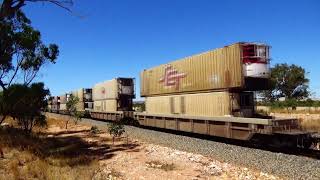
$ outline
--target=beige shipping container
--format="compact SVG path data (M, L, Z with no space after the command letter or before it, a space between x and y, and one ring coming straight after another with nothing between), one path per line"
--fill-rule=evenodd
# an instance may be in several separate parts
M80 88L82 89L76 90L71 92L72 95L79 98L79 101L83 101L83 88Z
M113 111L111 112L117 111L117 100L113 99L110 99L106 100L98 100L94 101L94 109L92 110L99 112Z
M62 104L61 102L59 110L67 110L67 107L65 103Z
M62 104L63 104L67 103L67 95L65 94L60 96L59 95L60 101L58 101Z
M96 84L93 88L92 90L93 92L92 97L94 101L101 100L110 99L114 99L118 98L118 83L117 79L113 79L111 80Z
M243 71L241 57L241 44L237 43L232 45L210 51L178 60L170 63L161 65L144 71L141 74L141 96L149 96L169 94L176 94L190 92L207 92L218 89L225 89L241 87L244 85L244 77L242 71Z
M173 95L167 96L160 96L146 97L145 101L146 107L146 112L149 114L175 114L191 116L200 116L209 117L222 116L226 116L233 115L231 116L251 117L254 109L253 98L253 94L249 92L243 93L231 93L227 91L223 91L221 92L200 93L194 94Z
M134 85L133 78L116 78L111 80L96 84L93 88L92 91L92 98L94 101L99 100L113 99L117 99L121 96L135 97L134 96Z
M84 103L85 102L81 101L77 103L76 108L78 111L84 111L85 110L84 107Z
M146 112L150 114L180 114L192 116L223 116L231 114L230 101L229 92L215 92L211 93L205 93L193 94L181 95L163 96L147 97L145 101L146 105Z

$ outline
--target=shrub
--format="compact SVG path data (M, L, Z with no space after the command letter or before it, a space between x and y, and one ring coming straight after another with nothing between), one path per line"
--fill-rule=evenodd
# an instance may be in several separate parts
M90 132L94 134L100 133L99 132L99 131L98 127L94 125L93 127L92 125Z
M117 122L113 122L108 125L108 131L112 137L113 143L114 145L114 141L116 137L120 137L125 131L124 126L121 121L115 121Z

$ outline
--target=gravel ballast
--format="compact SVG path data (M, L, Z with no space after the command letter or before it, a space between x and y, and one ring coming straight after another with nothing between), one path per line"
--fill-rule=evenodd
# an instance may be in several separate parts
M244 147L218 142L173 134L157 131L135 127L130 126L126 126L126 131L131 138L138 139L150 143L157 144L173 148L178 150L190 152L204 155L220 161L251 168L259 170L263 172L272 174L291 179L320 179L320 160L310 158L306 157L272 152L264 150ZM82 122L86 124L95 125L99 127L99 129L106 130L108 123L89 119L83 119Z

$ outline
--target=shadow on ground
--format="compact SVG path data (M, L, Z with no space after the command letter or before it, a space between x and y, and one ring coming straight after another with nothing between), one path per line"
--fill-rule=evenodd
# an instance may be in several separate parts
M132 143L126 144L126 142L119 144L112 145L112 141L108 138L104 138L95 136L91 134L89 130L73 131L64 131L53 134L51 133L43 133L33 134L29 135L25 133L21 129L13 128L8 128L4 129L0 129L0 145L4 148L12 148L16 149L20 151L27 151L42 159L53 159L62 161L66 164L70 166L87 165L96 160L103 160L112 158L116 152L123 151L139 151L139 145ZM95 140L89 141L85 141L84 138L92 138ZM80 137L78 133L81 133Z

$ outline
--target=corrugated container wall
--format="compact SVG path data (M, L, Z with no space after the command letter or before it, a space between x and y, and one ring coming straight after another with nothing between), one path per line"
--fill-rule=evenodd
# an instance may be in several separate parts
M146 97L145 101L146 105L146 112L149 114L179 114L191 116L221 116L230 115L231 113L230 99L229 92L225 91L223 92L201 93L196 94L174 95L168 96L164 96Z
M241 45L239 43L210 51L189 57L170 63L162 65L146 70L141 73L141 96L148 96L194 92L202 91L203 92L219 89L224 89L240 87L244 86L244 79L242 71L241 50Z
M94 101L94 111L102 112L111 111L115 111L119 110L116 108L118 107L117 104L117 100L115 99L109 99L107 100L98 100Z
M93 92L93 97L92 97L94 101L101 100L110 99L114 99L118 98L118 87L117 83L118 83L117 79L113 79L111 80L96 84L93 88L92 90Z
M123 78L119 77L121 78L116 78L111 80L96 84L92 89L92 98L94 102L94 111L118 111L125 110L129 111L132 110L132 100L135 96L134 91L134 79L132 78Z

